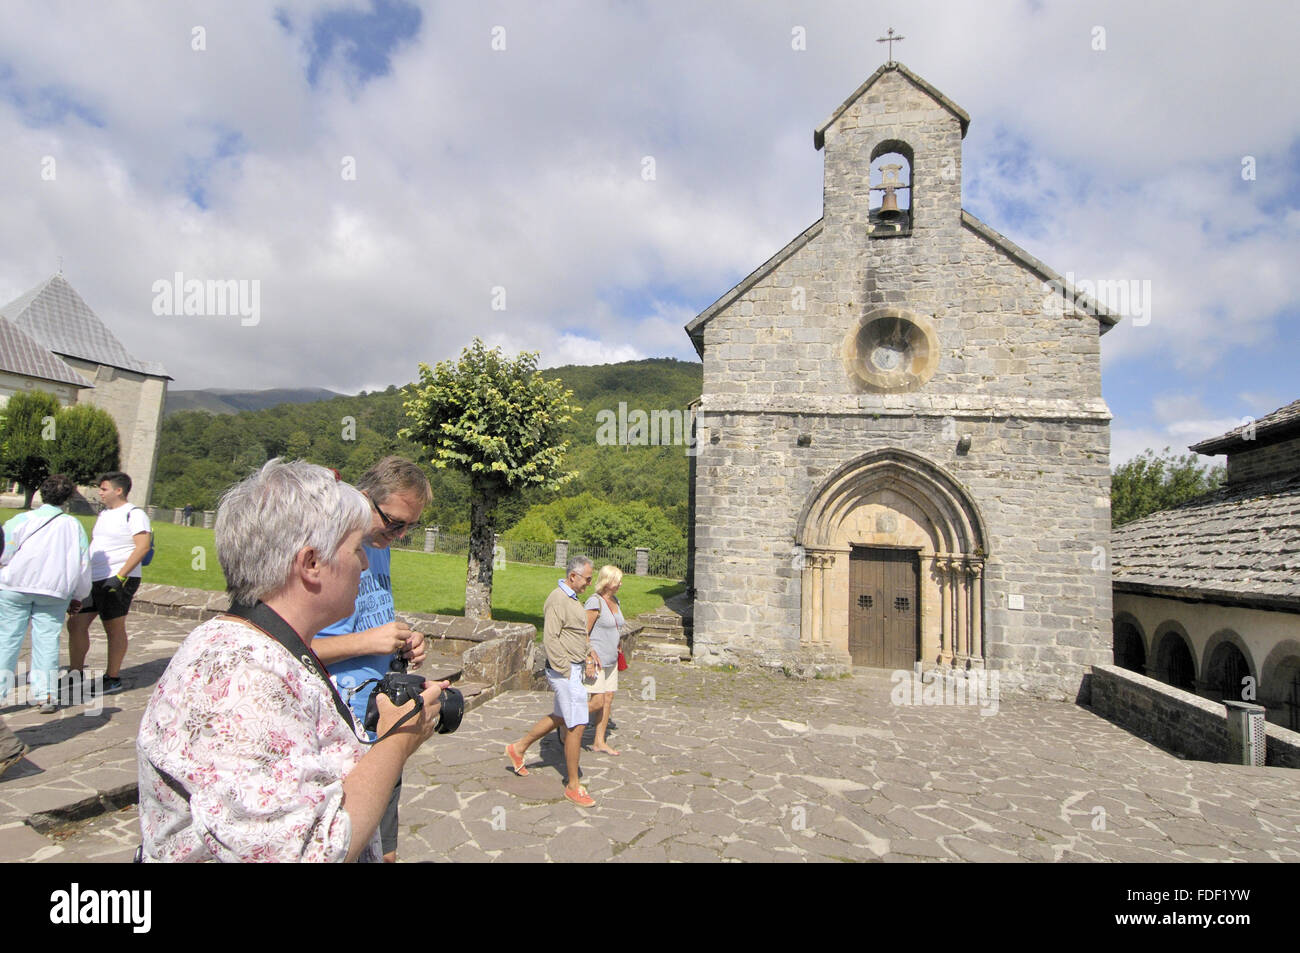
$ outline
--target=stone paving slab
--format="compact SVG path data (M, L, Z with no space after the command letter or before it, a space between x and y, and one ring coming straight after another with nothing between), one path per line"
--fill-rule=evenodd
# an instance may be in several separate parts
M1290 769L1242 767L1180 760L1073 704L1004 697L995 716L981 716L977 707L895 707L885 674L864 672L845 680L796 682L777 676L713 671L689 665L634 662L616 699L610 741L623 755L582 754L583 780L599 804L586 811L562 799L562 753L553 734L528 751L529 778L512 775L502 750L551 707L549 693L508 692L467 713L459 733L434 738L408 763L403 790L399 851L404 860L484 862L597 861L640 862L1265 861L1300 860L1300 775ZM110 802L115 790L135 779L134 738L141 711L167 657L194 622L140 617L126 667L137 686L111 699L103 714L88 717L71 710L51 717L10 707L4 716L34 752L0 781L0 860L99 862L127 861L138 839L135 811ZM43 835L28 824L32 815L98 798L107 813ZM103 641L97 637L90 664L102 664Z

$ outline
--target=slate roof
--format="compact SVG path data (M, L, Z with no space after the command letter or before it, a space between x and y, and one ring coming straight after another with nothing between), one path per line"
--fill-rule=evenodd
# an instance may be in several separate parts
M1300 612L1300 472L1228 486L1174 508L1157 512L1111 530L1112 571L1115 590L1249 607Z
M94 386L73 368L6 319L0 315L0 370L19 375L86 388Z
M0 309L0 314L41 345L58 355L77 358L153 376L168 377L161 363L139 361L130 354L82 299L61 274L55 274L44 283Z
M1291 403L1253 422L1255 435L1252 441L1244 441L1243 437L1251 425L1244 425L1217 437L1208 439L1188 447L1194 452L1206 455L1215 455L1236 451L1249 450L1290 438L1300 432L1300 399Z

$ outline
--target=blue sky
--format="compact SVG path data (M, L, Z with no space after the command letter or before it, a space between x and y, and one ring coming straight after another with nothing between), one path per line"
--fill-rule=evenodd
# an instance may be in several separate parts
M288 0L273 6L241 0L223 6L177 1L131 23L121 8L10 3L0 44L0 196L15 227L0 236L0 299L9 300L45 279L63 256L66 275L135 354L165 363L179 387L323 386L350 392L411 380L415 361L451 358L476 334L508 348L540 350L543 365L663 356L695 359L682 326L821 215L822 160L811 133L884 59L876 38L891 24L906 38L894 55L966 109L973 119L963 147L963 205L1053 268L1086 279L1150 283L1151 323L1124 322L1103 339L1104 383L1117 462L1149 447L1182 447L1295 399L1300 297L1291 276L1300 253L1300 91L1288 79L1300 12L1270 3L1242 4L1225 33L1210 3L971 4L922 0L884 12L852 2L635 4L583 2L474 4ZM263 318L254 329L223 318L177 320L150 313L152 281L175 274L260 281ZM498 287L506 289L506 309L492 308Z

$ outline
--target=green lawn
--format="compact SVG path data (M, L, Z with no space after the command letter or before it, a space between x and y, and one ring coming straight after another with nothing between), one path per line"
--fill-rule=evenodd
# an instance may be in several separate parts
M396 608L406 611L463 615L466 557L394 550L392 568ZM155 558L143 571L145 582L223 592L225 583L216 554L212 530L155 522ZM556 568L509 563L494 574L493 615L497 619L530 623L542 628L541 607L562 572ZM664 599L683 590L685 584L674 580L626 575L619 594L627 618L660 607ZM18 510L0 508L0 522L9 520ZM81 516L88 537L93 527L95 517Z

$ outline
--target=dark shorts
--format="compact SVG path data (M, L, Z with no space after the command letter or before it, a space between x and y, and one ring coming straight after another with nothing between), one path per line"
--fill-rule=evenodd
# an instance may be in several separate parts
M101 581L93 582L90 596L82 605L80 613L98 612L102 620L113 620L127 615L134 595L140 584L140 577L129 577L120 589L111 590Z
M398 818L398 808L401 792L401 782L400 777L379 824L382 850L384 854L396 852L397 842Z

